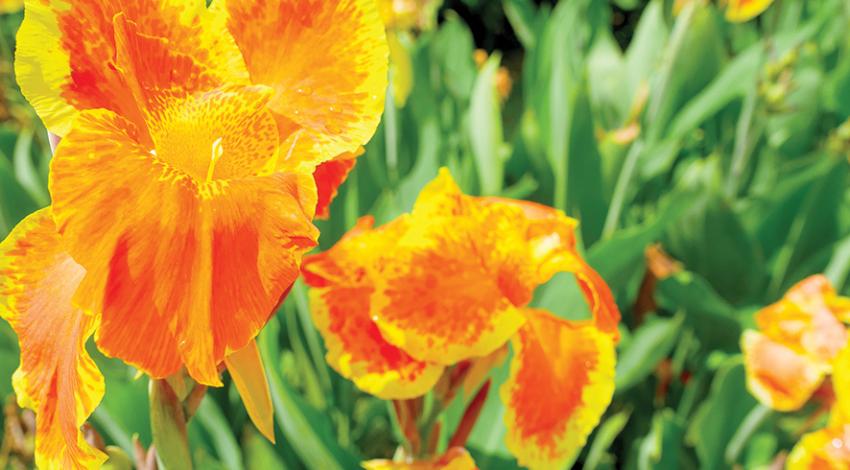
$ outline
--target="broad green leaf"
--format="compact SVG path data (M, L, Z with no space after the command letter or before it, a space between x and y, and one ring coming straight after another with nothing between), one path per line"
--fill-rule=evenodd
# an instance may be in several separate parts
M616 368L616 376L615 381L617 394L622 394L652 374L660 362L672 351L684 320L684 316L680 314L673 318L649 317L645 323L636 329L628 342L621 345Z

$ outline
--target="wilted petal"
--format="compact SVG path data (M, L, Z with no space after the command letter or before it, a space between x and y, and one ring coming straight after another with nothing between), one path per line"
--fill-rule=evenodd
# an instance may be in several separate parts
M85 271L64 252L48 208L35 213L24 220L0 246L0 314L9 322L19 338L22 361L12 380L20 406L33 409L36 414L36 465L43 469L99 468L107 457L86 443L80 429L104 395L104 379L85 349L86 342L96 326L96 318L72 306L71 300Z
M357 162L357 158L363 153L363 148L355 152L343 154L332 160L323 163L317 167L313 174L317 187L318 201L316 209L316 217L324 219L330 216L330 205L336 196L339 186L345 181Z
M597 329L591 322L573 322L557 318L545 311L527 310L528 320L511 342L514 352L509 380L501 387L501 396L506 408L507 446L517 458L519 464L532 469L546 469L563 468L572 463L612 399L614 388L615 358L614 337Z

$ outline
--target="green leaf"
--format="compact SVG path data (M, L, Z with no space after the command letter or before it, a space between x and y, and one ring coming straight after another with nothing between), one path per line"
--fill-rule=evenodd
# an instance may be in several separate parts
M223 464L230 470L240 470L243 468L242 461L242 453L238 443L231 430L230 425L215 402L210 396L205 396L200 405L194 417L206 430L212 440L213 447L217 455Z
M260 335L259 344L265 362L268 366L271 393L275 411L275 418L286 439L294 444L294 450L302 461L310 468L320 468L329 470L355 468L359 465L359 459L341 448L337 443L327 415L311 407L283 378L279 370L279 354L277 354L277 334L280 329L276 319L272 319Z
M747 392L744 367L738 358L730 358L723 363L715 376L708 399L700 407L692 420L688 429L687 441L695 447L700 463L700 468L709 470L729 468L732 463L724 461L724 454L740 425L756 404L755 399Z
M484 65L476 79L472 93L467 127L472 151L472 155L476 163L482 195L497 195L501 192L504 176L504 162L507 155L502 128L502 120L498 94L496 87L496 76L500 63L500 54L492 54Z
M149 384L151 427L154 443L156 447L158 460L165 470L188 470L192 468L192 460L188 440L186 421L182 405L169 384L164 380L151 380Z
M678 315L673 318L649 317L645 323L635 330L631 338L621 346L617 365L615 382L617 394L621 394L641 382L652 373L660 362L670 354L676 342L684 320L684 315Z

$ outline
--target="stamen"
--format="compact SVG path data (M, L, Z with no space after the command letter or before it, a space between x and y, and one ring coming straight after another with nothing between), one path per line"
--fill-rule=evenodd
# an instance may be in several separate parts
M212 181L215 168L217 161L222 157L224 150L222 144L222 138L220 137L214 141L212 145L211 160L208 169L206 177L206 182L208 183Z

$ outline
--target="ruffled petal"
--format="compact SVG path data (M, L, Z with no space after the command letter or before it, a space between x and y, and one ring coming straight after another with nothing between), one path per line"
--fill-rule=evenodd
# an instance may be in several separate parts
M315 200L315 187L311 180L288 174L259 172L275 145L276 134L269 132L268 115L258 111L261 101L254 91L245 89L200 96L172 115L188 117L179 129L185 134L170 136L169 144L150 149L139 143L137 128L126 120L106 110L83 112L69 135L62 140L52 163L50 187L54 202L54 216L69 253L88 271L75 300L83 307L102 312L102 325L95 340L104 352L129 362L157 379L176 372L183 363L194 380L207 385L220 385L217 368L227 353L241 349L258 333L298 274L301 255L316 244L317 231L310 222L313 208L304 208L300 201ZM198 121L189 120L193 115L206 118Z
M847 343L848 337L846 330L838 317L842 310L833 311L834 306L840 305L842 298L838 297L826 277L818 274L805 279L791 288L781 300L757 312L755 319L761 331L772 339L813 359L824 364L829 364Z
M253 82L273 87L276 93L269 106L279 117L282 135L290 134L291 139L284 147L297 143L289 167L305 164L311 166L346 152L352 152L370 140L380 120L387 85L388 51L384 30L374 0L216 0L211 8L225 15L228 28L242 51Z
M749 329L742 336L741 345L744 357L748 389L760 402L771 408L782 411L789 411L798 409L805 404L822 382L828 369L822 364L779 343L772 340L764 334Z
M36 414L36 466L45 469L98 468L106 460L106 456L86 443L80 428L102 399L104 392L104 379L85 349L86 342L96 326L96 318L72 306L71 299L85 273L84 269L64 252L48 208L35 213L24 220L0 246L0 314L9 322L19 338L22 361L12 380L20 406L33 409Z
M450 365L465 359L486 356L507 342L525 321L521 307L530 301L535 287L535 267L528 261L531 257L530 248L525 239L523 214L518 208L504 205L481 205L473 198L463 195L446 171L441 176L425 187L418 198L411 217L409 230L398 241L393 254L387 261L378 279L372 305L373 318L387 340L420 360Z
M111 110L140 125L142 121L142 115L131 90L133 75L115 62L117 51L112 19L119 14L135 24L141 34L166 42L173 53L203 66L204 70L216 70L235 80L247 81L247 73L241 55L232 38L207 10L203 0L52 0L26 0L24 21L18 33L16 59L16 75L23 92L52 133L64 136L70 129L71 123L79 110L102 108ZM163 79L170 79L173 87L182 87L190 83L185 75L166 67L173 64L150 62L148 72L154 72ZM140 60L155 61L159 56L151 56ZM163 70L173 70L175 74L162 74Z
M303 267L307 283L314 288L310 290L310 305L315 324L324 337L328 350L327 359L329 364L343 376L351 380L362 390L384 399L406 399L423 395L437 383L444 369L441 365L415 360L402 350L385 341L370 315L370 300L373 289L373 282L369 275L394 239L406 229L404 218L375 231L371 230L372 219L362 219L356 228L329 251L306 258Z
M528 321L512 340L514 354L509 377L499 392L506 408L505 419L508 432L506 439L507 445L521 465L534 469L566 468L575 458L612 399L614 389L615 349L613 336L599 330L590 322L572 322L558 318L544 311L528 310Z
M362 148L356 152L343 154L333 160L325 162L318 166L314 172L314 178L316 182L318 197L318 202L316 210L316 218L327 219L330 214L330 205L336 196L339 186L345 181L357 162L357 158L364 152Z
M397 462L389 460L374 460L363 462L363 468L367 470L476 470L478 468L469 453L464 448L452 448L441 456L435 459L427 461Z
M744 22L756 17L767 9L773 2L773 0L728 0L728 5L726 11L726 19L733 22Z

